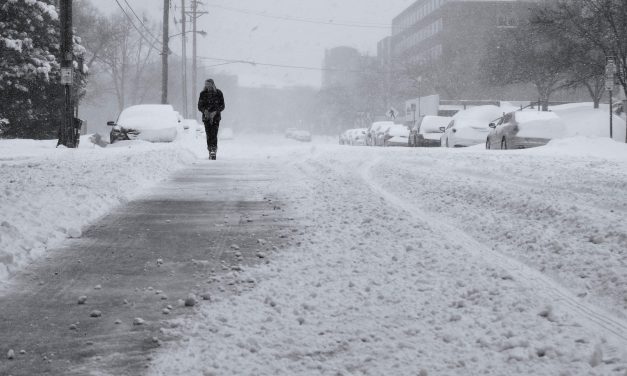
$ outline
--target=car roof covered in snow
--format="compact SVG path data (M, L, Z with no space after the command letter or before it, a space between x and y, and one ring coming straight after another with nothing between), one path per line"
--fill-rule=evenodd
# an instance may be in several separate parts
M148 104L146 105L137 105L129 107L123 110L118 119L117 124L123 127L130 127L144 129L160 129L174 127L178 126L179 116L171 105Z
M452 118L451 117L435 116L431 116L429 115L424 117L420 125L420 134L433 133L442 133L440 129L442 127L446 127L450 122Z
M507 106L500 107L493 105L487 105L483 106L476 106L463 111L458 112L453 118L457 127L474 126L488 127L490 122L503 116L504 113L515 111L517 109Z

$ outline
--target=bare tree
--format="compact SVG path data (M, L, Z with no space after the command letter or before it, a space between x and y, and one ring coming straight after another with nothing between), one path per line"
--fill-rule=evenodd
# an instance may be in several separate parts
M96 40L97 48L92 49L93 62L97 62L110 77L113 91L117 99L119 110L121 110L130 104L142 103L151 90L158 90L158 69L156 49L153 42L144 34L137 30L126 14L115 14L108 21L101 24L102 31L109 35L101 44ZM148 21L144 16L143 25L149 25Z
M539 15L539 20L561 31L566 35L570 35L577 38L590 48L598 51L604 55L614 57L618 67L618 78L623 89L627 94L627 43L627 2L623 0L556 0L552 3L547 3Z

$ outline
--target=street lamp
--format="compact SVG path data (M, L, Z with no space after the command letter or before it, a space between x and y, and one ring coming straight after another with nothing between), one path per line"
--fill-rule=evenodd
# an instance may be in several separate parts
M181 32L173 35L171 35L167 38L171 38L185 34L194 33L191 29L190 31L186 31L185 33ZM207 35L207 32L203 30L194 32L197 33L195 34L199 34L204 37L208 36Z

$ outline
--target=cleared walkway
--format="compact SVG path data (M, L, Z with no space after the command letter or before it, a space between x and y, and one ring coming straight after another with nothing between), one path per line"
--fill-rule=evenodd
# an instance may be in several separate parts
M84 232L82 238L68 241L63 248L49 251L48 256L11 280L12 288L0 298L0 375L140 375L150 360L151 350L169 340L160 329L173 325L171 320L180 315L193 314L195 307L185 307L182 301L191 293L197 294L198 304L209 304L201 296L234 293L250 286L226 285L219 282L219 276L257 262L266 262L260 256L272 253L281 247L289 222L283 209L271 190L271 179L275 177L272 165L254 162L203 161L177 173L142 197L125 205L96 223ZM77 304L80 296L86 296L85 304ZM8 351L13 349L14 359L8 359Z

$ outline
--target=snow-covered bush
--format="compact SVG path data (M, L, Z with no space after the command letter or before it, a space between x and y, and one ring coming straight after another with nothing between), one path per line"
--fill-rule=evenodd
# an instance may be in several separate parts
M4 93L0 106L0 114L7 120L1 127L3 137L41 138L55 137L59 122L60 110L63 102L63 92L60 84L60 64L58 59L60 44L60 23L54 0L37 0L21 1L9 0L0 5L0 69L0 92ZM79 91L86 84L86 73L76 70L75 88ZM78 44L75 48L75 57L79 58L85 50Z

